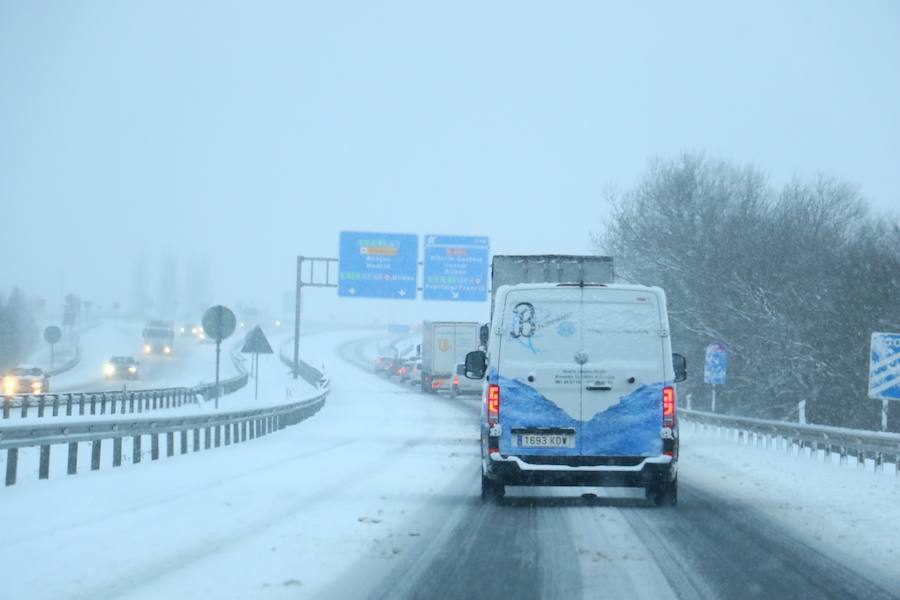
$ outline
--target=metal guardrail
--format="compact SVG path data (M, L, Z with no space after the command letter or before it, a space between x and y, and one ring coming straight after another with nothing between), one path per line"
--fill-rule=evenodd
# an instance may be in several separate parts
M172 457L175 452L175 433L180 435L179 454L185 454L191 449L195 452L249 440L280 430L312 416L323 406L329 391L326 389L313 398L278 407L186 417L153 418L46 425L21 425L0 429L0 450L7 450L5 485L10 486L16 484L19 448L40 447L39 468L39 479L49 479L51 446L63 444L68 445L67 474L74 475L77 471L79 442L91 442L91 471L100 469L102 442L111 440L113 444L112 467L122 466L123 439L130 437L132 444L132 463L140 463L143 457L142 446L144 436L150 436L150 461L160 458L160 435L166 435L166 457Z
M220 382L220 391L219 396L230 394L244 387L249 382L249 373L244 364L244 359L237 351L233 351L231 356L233 364L238 372L238 375ZM206 401L215 398L215 383L209 383L205 384L201 384L192 388L195 394L199 395Z
M10 419L14 413L24 418L36 415L39 419L48 416L70 416L132 414L179 407L188 404L198 404L198 396L207 401L215 397L215 383L206 383L191 387L177 387L136 390L122 390L102 392L83 392L28 394L19 394L0 397L3 419ZM245 367L243 359L238 353L232 353L232 360L239 374L220 382L220 396L232 393L244 387L248 383L249 375Z
M5 396L0 399L2 403L2 419L9 419L14 411L24 418L34 414L38 417L132 414L177 407L197 403L197 388L176 387L144 390L128 390L104 392L73 392L69 393Z
M186 454L191 448L194 452L257 438L309 418L321 409L330 391L323 374L304 363L304 366L317 374L317 379L324 382L318 394L311 398L281 406L259 409L183 417L144 418L128 420L110 420L47 425L22 425L0 428L0 451L7 450L5 485L10 486L16 484L19 448L40 447L38 475L40 479L49 479L51 446L64 444L68 446L67 473L74 476L77 472L79 442L91 442L91 470L99 470L103 440L113 440L112 467L122 466L123 438L131 437L132 443L132 463L140 463L143 457L142 442L144 436L150 436L150 461L160 458L160 435L166 434L166 457L172 457L175 452L175 433L180 435L179 454ZM190 393L196 402L196 388L169 388L184 393ZM242 358L236 353L233 357L239 370L243 370ZM247 372L233 379L246 378ZM189 446L189 434L193 437Z
M875 472L882 471L885 462L894 463L896 475L900 475L900 434L849 429L817 425L794 423L724 415L695 410L679 409L679 417L694 427L703 429L714 428L735 431L738 441L767 448L773 448L787 452L793 452L796 446L798 453L808 448L812 457L817 457L820 450L824 453L825 462L830 462L834 454L838 454L841 465L853 456L859 466L864 466L867 459L873 460Z
M311 385L317 388L321 388L327 385L327 380L324 374L300 359L298 367L298 373L301 378ZM288 356L285 351L284 346L281 346L279 353L279 357L282 363L293 371L294 367L293 358ZM293 341L290 339L288 343Z
M68 361L56 369L53 369L46 371L46 375L50 377L64 373L76 367L80 363L81 357L81 353L80 346L76 346L74 356Z

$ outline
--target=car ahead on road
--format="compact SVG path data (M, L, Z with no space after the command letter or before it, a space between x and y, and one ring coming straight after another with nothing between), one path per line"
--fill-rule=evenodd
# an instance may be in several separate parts
M410 375L408 381L408 383L414 386L420 386L422 378L422 359L415 359L412 363L410 369Z
M41 368L33 366L23 366L11 369L4 373L2 380L2 390L4 395L23 394L34 394L47 393L49 390L49 377Z
M136 380L139 378L138 371L138 363L132 356L113 356L103 366L103 373L104 379L123 379Z
M483 391L483 385L481 380L476 380L465 377L465 364L461 363L456 366L452 380L450 390L451 399L463 395L480 395Z
M416 359L406 359L401 362L399 370L398 377L401 382L408 382L412 377L413 372L415 368L416 363Z
M393 356L385 355L381 355L376 358L374 369L376 374L387 374L392 367L395 359Z
M402 381L407 372L406 362L405 359L400 358L396 358L392 360L388 373L389 377L396 377Z
M687 378L684 358L671 352L666 296L661 288L628 285L576 283L532 283L503 286L496 291L487 353L477 350L466 355L466 376L478 378L487 376L481 415L482 497L487 499L503 497L506 485L523 485L645 487L646 496L658 505L674 505L677 499L678 430L675 411L675 383Z
M203 341L206 337L202 326L191 323L186 323L179 328L179 335L182 337L194 337L198 341Z

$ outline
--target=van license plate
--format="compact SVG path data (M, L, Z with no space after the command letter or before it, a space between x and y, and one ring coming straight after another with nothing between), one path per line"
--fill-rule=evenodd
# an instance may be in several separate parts
M575 436L570 434L515 434L512 436L514 445L518 447L549 448L575 448Z

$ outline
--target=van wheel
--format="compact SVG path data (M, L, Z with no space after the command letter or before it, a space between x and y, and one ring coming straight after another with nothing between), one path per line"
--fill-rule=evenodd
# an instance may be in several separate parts
M646 487L646 498L653 501L656 506L673 506L677 505L677 479L674 481Z
M505 495L505 485L501 482L488 478L482 472L481 483L481 496L483 501L491 501L496 502L502 499Z

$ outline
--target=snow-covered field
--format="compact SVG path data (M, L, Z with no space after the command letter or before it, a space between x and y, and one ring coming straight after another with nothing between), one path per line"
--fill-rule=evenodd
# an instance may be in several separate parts
M303 357L322 357L332 381L332 393L324 409L310 420L271 435L239 445L71 477L51 475L49 482L23 477L21 484L0 491L0 562L11 575L0 584L0 598L230 598L485 597L499 592L518 597L594 598L797 597L891 597L900 587L897 568L900 479L757 449L685 429L680 474L683 496L677 509L651 509L637 490L584 490L515 488L501 506L482 504L478 497L477 399L455 400L425 395L370 374L349 361L370 361L377 342L352 343L372 333L338 332L304 337ZM291 383L283 368L263 368L260 396L275 402Z
M32 480L0 492L0 530L4 531L0 562L26 570L2 585L9 598L187 597L246 598L265 593L267 597L289 597L326 585L358 557L374 554L390 559L416 531L405 531L404 516L422 505L466 463L471 463L474 448L472 423L450 407L417 403L417 394L398 390L390 383L359 377L357 368L334 362L332 396L321 413L305 423L245 444L157 462L38 482ZM50 577L32 558L49 552L78 557L78 561L59 561ZM287 376L260 384L263 394L283 394ZM360 337L356 334L326 337L326 350L331 339ZM13 517L18 509L35 518Z

